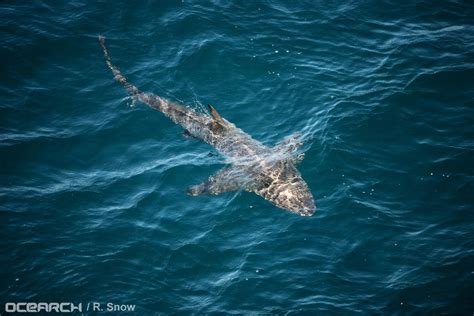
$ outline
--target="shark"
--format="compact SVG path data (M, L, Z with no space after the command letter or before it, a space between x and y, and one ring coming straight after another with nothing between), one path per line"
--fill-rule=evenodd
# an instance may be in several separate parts
M199 111L173 100L147 92L143 92L127 80L118 67L113 64L105 43L105 37L100 35L98 39L103 52L106 64L111 71L115 80L121 84L132 98L139 101L160 112L184 129L184 134L203 141L213 147L226 158L227 165L212 175L202 183L190 186L187 190L187 194L192 196L205 195L216 195L227 192L242 190L255 193L276 206L302 216L310 216L314 214L316 208L313 196L307 184L296 166L305 156L299 150L303 143L301 133L296 133L288 136L272 147L267 146L253 138L248 134L221 116L212 105L208 105L206 111Z

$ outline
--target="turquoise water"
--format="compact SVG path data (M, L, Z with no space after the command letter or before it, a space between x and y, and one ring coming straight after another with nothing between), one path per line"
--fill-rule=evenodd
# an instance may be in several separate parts
M358 312L392 314L418 313L471 315L474 310L474 167L474 6L463 1L399 3L395 1L343 2L164 2L89 3L75 1L65 4L38 1L0 4L1 27L0 124L0 281L1 313L6 302L72 302L86 304L92 302L136 305L135 314L166 313L353 314ZM237 192L214 196L191 197L184 194L187 187L201 182L226 162L204 143L182 137L182 130L159 113L138 102L134 104L107 69L96 36L104 34L113 60L137 87L197 107L211 102L221 115L269 146L293 132L304 131L306 157L299 167L319 206L313 217L301 217L277 208L254 194Z

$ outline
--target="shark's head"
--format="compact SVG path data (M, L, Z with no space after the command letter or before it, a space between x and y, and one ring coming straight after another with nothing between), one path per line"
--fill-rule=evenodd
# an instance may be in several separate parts
M316 208L314 199L306 183L296 169L292 161L281 161L267 169L257 177L258 187L253 191L275 205L282 208L289 210L302 216L312 216Z
M305 181L301 177L297 177L292 181L288 183L282 183L281 186L282 190L278 194L275 199L271 201L277 206L289 210L302 216L312 216L316 208L314 200L312 195Z

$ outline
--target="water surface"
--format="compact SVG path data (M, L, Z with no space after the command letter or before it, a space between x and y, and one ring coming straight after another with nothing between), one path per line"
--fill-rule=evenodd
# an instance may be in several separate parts
M473 311L474 275L473 153L474 119L474 6L463 1L427 2L285 2L279 1L245 2L215 1L206 3L183 1L93 3L78 1L62 4L40 1L1 3L0 148L0 292L2 311L5 301L60 301L136 304L136 314L165 313L351 314L359 312L392 314L421 313L470 315ZM225 158L212 155L213 149L196 140L182 138L182 131L158 112L130 100L105 65L96 36L105 34L112 58L131 82L142 89L194 106L211 102L221 115L269 146L293 132L304 131L306 157L299 167L319 206L313 218L301 217L279 209L252 193L236 192L210 197L189 197L184 190L224 166Z

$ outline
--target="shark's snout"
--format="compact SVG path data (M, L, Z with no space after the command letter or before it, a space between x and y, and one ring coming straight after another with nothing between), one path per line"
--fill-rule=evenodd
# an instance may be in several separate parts
M289 210L302 216L312 216L316 209L315 203L313 197L308 188L305 182L301 179L300 181L287 185L285 189L278 192L269 198L265 197L279 207Z
M298 211L296 211L299 215L304 216L312 216L314 213L316 209L316 207L314 204L312 205L305 206Z
M311 216L315 213L316 207L313 198L309 192L306 192L306 194L302 194L305 196L299 196L299 198L294 200L286 205L286 208L293 212L298 214L301 216Z

